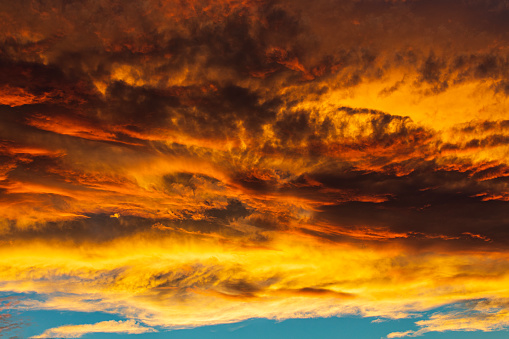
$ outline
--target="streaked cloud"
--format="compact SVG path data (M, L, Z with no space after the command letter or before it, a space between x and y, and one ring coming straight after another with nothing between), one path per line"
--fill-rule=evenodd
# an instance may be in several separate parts
M139 334L151 332L155 332L155 330L147 327L141 326L132 320L118 321L110 320L112 321L105 321L92 324L68 325L58 327L45 330L42 334L30 337L33 338L52 338L56 337L79 338L86 334L97 333L114 333Z
M505 329L508 325L509 318L506 310L507 304L507 300L475 300L462 305L459 311L455 311L446 313L436 313L430 316L429 319L415 322L420 327L417 331L394 332L389 334L386 338L415 337L421 336L426 333L431 332L462 331L477 331L490 332Z

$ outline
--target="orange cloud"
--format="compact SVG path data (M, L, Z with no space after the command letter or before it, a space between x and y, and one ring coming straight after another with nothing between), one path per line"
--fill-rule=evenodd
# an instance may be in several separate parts
M347 314L398 318L439 306L476 299L496 300L508 297L502 288L507 282L507 258L503 253L461 254L450 253L422 254L409 254L402 248L370 248L326 243L295 235L280 236L258 248L249 247L249 243L229 241L219 238L206 238L189 233L164 237L146 234L96 245L89 243L77 247L56 242L19 241L2 250L11 256L2 262L2 291L35 292L48 295L43 301L23 300L18 307L25 309L39 309L110 312L141 321L149 326L182 328L239 321L254 317L280 318L337 316ZM77 333L80 328L69 327L69 333Z
M129 321L67 326L47 330L41 336L78 336L99 331L150 331L149 326L182 328L239 321L254 317L274 318L337 316L346 314L398 318L444 305L467 304L467 311L439 314L417 323L419 330L388 334L391 338L445 330L493 330L507 326L505 318L509 232L508 146L509 142L508 103L507 8L494 2L478 2L375 1L367 7L364 2L223 0L118 2L112 1L54 2L0 4L0 74L0 253L0 291L39 293L42 300L25 300L16 308L111 312L127 317ZM468 302L482 298L498 305L499 311Z

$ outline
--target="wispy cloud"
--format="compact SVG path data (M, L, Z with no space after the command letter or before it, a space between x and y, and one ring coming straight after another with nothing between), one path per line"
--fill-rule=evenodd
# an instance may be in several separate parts
M42 334L30 337L33 338L52 338L56 337L75 338L79 338L86 334L96 333L139 334L153 332L157 332L155 329L148 327L141 326L133 320L117 321L112 320L110 321L105 321L92 324L66 325L45 330Z
M473 300L459 306L460 310L454 309L448 312L444 312L432 314L429 319L417 321L416 324L419 328L418 330L411 330L403 332L394 332L389 334L386 338L417 337L429 332L464 331L481 331L488 332L506 329L509 324L509 315L507 311L507 299L497 299L491 300L487 300Z

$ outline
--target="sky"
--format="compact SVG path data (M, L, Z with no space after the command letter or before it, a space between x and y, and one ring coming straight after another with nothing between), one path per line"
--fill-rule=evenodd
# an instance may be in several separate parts
M506 338L509 325L509 2L504 0L74 0L0 0L0 335L7 338L311 338Z

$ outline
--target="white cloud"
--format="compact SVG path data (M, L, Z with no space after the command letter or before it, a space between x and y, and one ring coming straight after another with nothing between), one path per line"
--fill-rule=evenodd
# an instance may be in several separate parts
M473 301L468 304L469 309L462 311L443 313L435 313L429 319L417 321L416 325L420 327L417 331L394 332L389 334L387 338L417 337L429 332L462 331L470 332L471 331L480 331L487 332L507 329L509 326L509 313L507 309L508 299L490 300Z
M42 334L31 337L32 338L52 338L56 337L75 338L79 338L88 333L117 333L138 334L150 332L157 332L155 329L147 327L141 326L133 320L119 321L109 320L111 321L105 321L92 324L66 325L46 330Z

